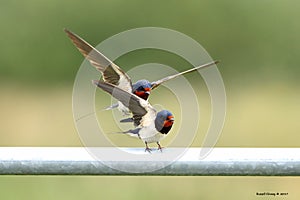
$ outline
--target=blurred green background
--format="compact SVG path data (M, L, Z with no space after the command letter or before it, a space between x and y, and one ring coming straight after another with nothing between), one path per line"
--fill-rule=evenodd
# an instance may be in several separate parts
M65 27L75 32L94 45L117 33L133 28L150 26L169 28L184 33L199 42L209 53L213 59L220 60L219 69L224 80L227 96L227 115L224 129L217 143L218 147L298 147L300 125L298 121L300 106L299 102L300 44L299 36L300 28L300 2L296 0L257 0L249 1L231 0L225 1L219 0L181 1L95 0L77 1L63 0L30 0L22 1L13 0L0 2L1 35L0 40L0 87L1 94L0 103L0 146L82 146L74 125L72 115L72 89L74 78L83 58L63 32ZM4 199L52 199L113 198L134 199L172 198L205 199L257 199L256 192L267 191L289 192L288 199L297 199L299 178L216 177L40 177L23 177L1 176L0 181L0 197ZM157 51L146 50L131 53L118 59L116 63L126 70L143 63L154 62L166 64L180 70L186 63L173 55ZM203 140L209 117L205 118L193 145L198 147ZM201 111L209 116L209 98L204 98ZM129 145L142 145L137 141L123 138L118 140L129 141ZM195 75L191 74L186 77L191 80ZM157 91L158 97L163 91Z

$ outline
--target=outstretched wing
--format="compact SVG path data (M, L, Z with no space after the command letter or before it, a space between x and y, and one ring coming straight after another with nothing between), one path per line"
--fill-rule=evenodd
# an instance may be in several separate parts
M203 68L219 63L219 61L215 61L208 63L191 69L185 71L177 74L166 77L157 81L151 83L151 88L152 90L159 86L160 85L165 82L173 79L179 76L187 73L192 72L201 68Z
M73 43L84 56L96 69L102 73L104 81L110 83L119 87L126 91L131 92L132 92L132 84L130 79L128 75L120 68L106 57L100 52L80 37L74 33L66 29L64 29L64 30Z
M133 94L123 90L109 83L98 81L93 81L94 84L105 91L124 104L125 106L129 108L133 114L133 119L136 126L140 125L142 123L143 127L150 124L147 124L153 122L156 116L156 112L154 108L149 104L149 102Z

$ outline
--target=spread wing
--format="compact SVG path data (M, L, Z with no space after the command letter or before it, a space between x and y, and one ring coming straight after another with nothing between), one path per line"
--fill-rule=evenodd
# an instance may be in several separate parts
M151 83L151 88L152 90L159 86L160 85L165 82L173 79L179 76L187 73L192 72L201 68L203 68L219 63L219 61L215 61L208 63L191 69L185 71L177 74L166 77L157 81Z
M98 81L93 81L94 84L105 91L110 94L131 110L131 111L133 115L133 119L136 126L140 125L145 126L149 125L149 124L154 122L156 116L156 112L154 108L149 104L149 102L133 94L123 90L109 83Z
M102 73L104 81L110 83L119 87L126 91L131 92L132 92L132 85L131 80L127 74L120 68L106 57L100 52L80 37L74 33L66 29L64 29L64 30L73 43L84 56L96 69Z

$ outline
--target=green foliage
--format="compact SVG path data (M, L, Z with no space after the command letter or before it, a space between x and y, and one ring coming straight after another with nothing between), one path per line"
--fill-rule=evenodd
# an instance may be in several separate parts
M16 81L37 84L50 85L62 82L71 83L83 59L64 33L62 28L66 27L76 32L92 44L96 45L107 38L122 31L137 27L154 26L174 29L190 36L202 44L214 59L221 60L220 69L227 84L237 85L246 80L252 82L276 79L287 81L298 81L299 67L298 68L300 46L298 37L300 29L298 21L300 14L298 10L300 3L296 1L265 0L243 1L234 0L226 1L219 0L213 1L145 1L132 0L128 1L117 0L111 1L105 0L71 1L47 0L39 1L33 0L21 1L13 0L0 3L0 22L1 26L0 49L0 80ZM120 63L121 67L131 60L125 58ZM164 62L164 55L157 55L158 61ZM129 59L141 59L138 55ZM143 62L149 62L150 58Z
M81 177L48 177L26 176L28 177L0 177L0 190L2 199L9 200L21 199L24 200L50 200L55 199L70 200L93 199L122 199L126 200L139 199L151 200L154 199L189 199L193 200L206 199L216 200L223 199L231 199L235 200L244 199L259 199L255 192L288 192L286 198L290 200L296 200L299 196L299 191L298 186L300 182L299 179L291 178L265 177L144 177L110 177L106 176L102 177L93 177L89 176ZM268 199L274 196L263 196Z

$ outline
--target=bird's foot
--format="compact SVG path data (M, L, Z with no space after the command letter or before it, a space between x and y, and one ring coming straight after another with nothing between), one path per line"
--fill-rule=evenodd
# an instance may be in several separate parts
M145 152L151 153L152 150L150 149L152 148L146 147L145 150Z
M157 142L158 147L158 151L159 149L162 153L164 147L163 147L158 143Z
M146 145L145 152L151 153L152 150L149 148L147 142L145 142Z

